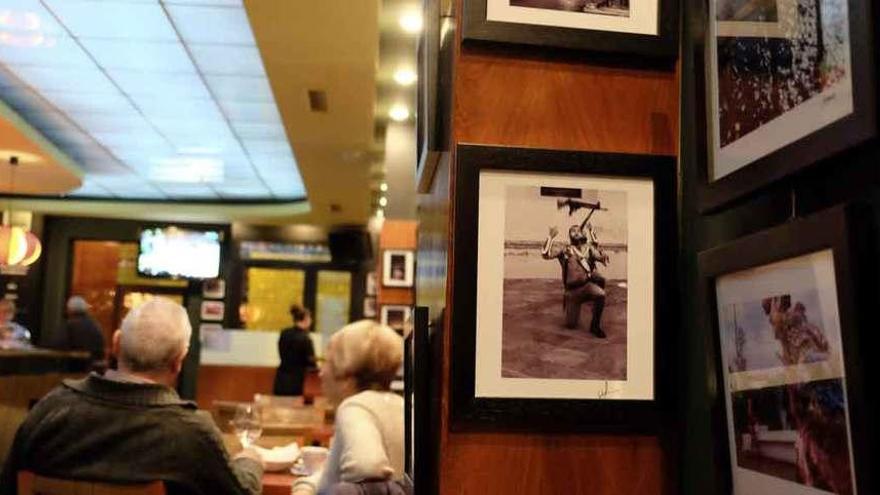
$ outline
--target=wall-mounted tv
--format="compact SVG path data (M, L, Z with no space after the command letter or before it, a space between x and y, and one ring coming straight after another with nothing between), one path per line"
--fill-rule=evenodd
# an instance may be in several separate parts
M139 275L147 277L200 279L218 278L219 274L223 233L218 230L199 230L169 226L143 229L140 234L137 267Z

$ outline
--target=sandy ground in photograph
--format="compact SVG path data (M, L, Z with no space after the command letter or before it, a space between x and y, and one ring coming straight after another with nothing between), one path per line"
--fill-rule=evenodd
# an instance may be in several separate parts
M627 333L626 322L627 290L618 286L618 281L608 281L606 289L606 305L601 325L607 335L607 339L599 339L589 332L593 304L589 302L582 304L580 324L577 329L565 329L562 307L563 294L560 279L508 279L504 281L502 373L503 377L609 380L625 380Z

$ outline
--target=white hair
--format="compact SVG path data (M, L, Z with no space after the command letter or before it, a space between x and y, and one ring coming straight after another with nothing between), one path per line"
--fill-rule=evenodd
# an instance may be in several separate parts
M370 320L362 320L344 326L331 337L326 358L332 362L333 369L337 377L347 377L354 378L359 388L364 389L374 388L387 389L401 366L403 355L403 340L392 328Z
M192 330L188 316L183 307L165 298L157 297L130 311L121 324L120 359L133 371L150 371L167 369L182 353L187 353Z
M89 305L83 297L79 296L73 296L68 299L66 306L68 312L75 313L84 313L88 311Z

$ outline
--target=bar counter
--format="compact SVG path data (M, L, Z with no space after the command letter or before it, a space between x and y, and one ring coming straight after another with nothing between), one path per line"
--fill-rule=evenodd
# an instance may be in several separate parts
M34 348L30 349L0 350L0 465L4 462L16 431L32 405L67 378L76 378L84 376L88 371L90 360L89 352L68 352Z

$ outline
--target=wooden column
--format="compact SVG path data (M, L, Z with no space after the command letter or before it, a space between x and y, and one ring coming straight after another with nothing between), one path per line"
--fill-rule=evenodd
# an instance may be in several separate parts
M556 57L551 53L506 48L462 47L457 43L454 58L454 84L451 150L456 143L470 143L610 152L675 155L678 138L678 76L674 68L653 70L613 68L591 64L589 55ZM446 318L441 421L439 481L441 495L531 495L540 494L643 495L673 493L678 459L664 453L659 439L651 436L557 435L534 433L455 433L449 431L449 343L456 329L450 327ZM444 162L439 169L431 194L421 197L420 236L433 241L446 232L452 232L456 212L448 213L454 193L453 167ZM438 251L447 250L447 266L419 283L420 288L446 279L445 303L452 304L456 281L451 278L456 253L451 252L452 238L446 243L422 243L419 259L437 260ZM437 306L438 301L424 299L420 291L420 304ZM436 219L446 217L449 222L442 226ZM455 11L462 11L460 0Z

